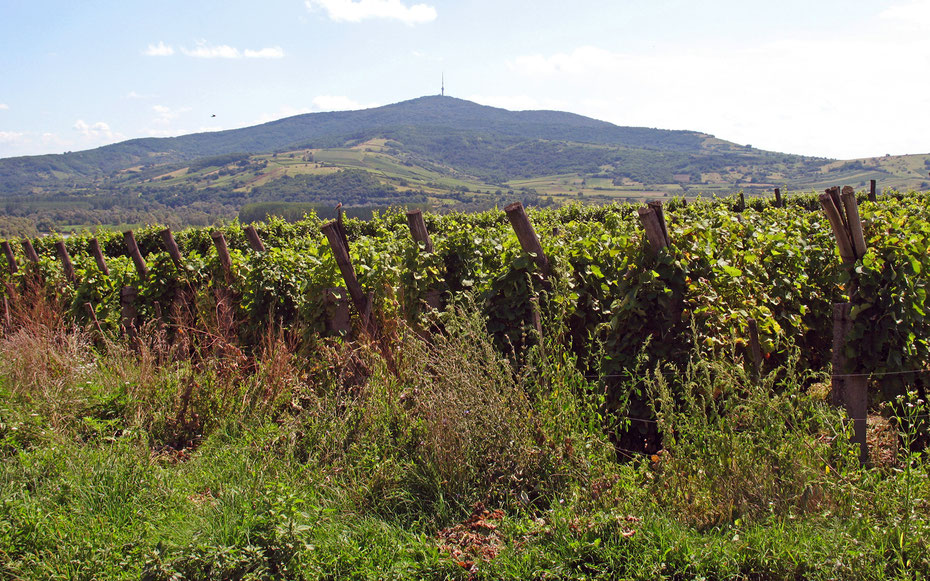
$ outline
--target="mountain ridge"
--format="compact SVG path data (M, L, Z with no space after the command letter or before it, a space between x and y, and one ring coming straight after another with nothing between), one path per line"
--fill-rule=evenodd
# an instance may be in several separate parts
M55 173L72 173L85 178L98 177L145 161L177 162L218 155L243 152L258 154L284 150L290 147L311 146L320 141L331 145L341 138L347 140L356 134L413 125L490 132L515 138L577 141L602 145L622 145L682 151L698 146L698 142L711 136L700 132L620 126L572 113L556 111L511 111L444 96L426 96L379 107L349 111L305 113L248 127L162 138L154 137L136 138L83 151L54 154L0 158L0 174L9 177L18 170L38 178L53 177Z

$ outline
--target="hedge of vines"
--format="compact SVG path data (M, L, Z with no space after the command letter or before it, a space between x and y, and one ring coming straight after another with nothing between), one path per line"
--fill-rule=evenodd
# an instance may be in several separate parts
M485 311L491 332L504 350L517 354L533 341L531 297L542 306L547 333L570 344L590 373L608 377L628 373L638 362L683 364L696 349L711 352L739 351L746 342L750 317L758 322L763 352L770 365L785 360L793 348L801 353L803 365L820 370L830 358L833 303L847 301L846 288L852 278L860 289L853 299L854 324L849 346L863 370L879 372L926 369L930 360L930 330L926 303L930 261L930 195L913 193L883 196L877 202L859 201L869 252L851 268L842 267L828 222L813 195L793 196L783 208L764 200L751 200L744 210L730 200L672 201L664 207L671 247L651 255L633 205L573 206L529 212L553 271L547 281L521 248L503 211L424 216L435 250L428 254L411 239L403 212L390 212L368 221L346 221L351 256L362 287L374 294L376 307L385 315L416 320L424 314L422 299L429 290L439 289L447 303L467 294ZM105 330L116 333L120 320L119 289L126 285L139 288L141 318L150 320L180 293L186 293L194 307L207 312L215 306L215 289L228 288L235 298L237 326L242 344L255 343L268 323L276 320L310 338L325 334L324 288L344 286L318 218L311 215L297 224L275 220L255 225L268 250L260 254L250 249L239 222L221 227L232 253L233 278L226 282L208 229L188 229L175 234L185 262L177 269L163 248L158 226L134 232L151 272L143 279L136 273L119 232L83 233L65 240L76 270L76 283L65 279L50 236L35 241L40 263L4 277L4 291L13 296L36 271L78 324L88 323L83 303L91 302ZM107 258L110 275L101 274L88 250L91 237L98 237Z

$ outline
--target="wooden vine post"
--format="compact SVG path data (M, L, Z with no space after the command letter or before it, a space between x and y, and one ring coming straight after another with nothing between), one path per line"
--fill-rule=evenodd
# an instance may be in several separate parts
M781 188L774 188L775 204L775 206L780 208L784 206L783 205L780 189Z
M364 328L373 332L371 317L371 302L364 292L358 280L350 257L345 234L341 224L337 219L328 223L321 228L333 251L339 269L353 303L362 319Z
M8 270L10 274L14 274L18 271L18 267L16 261L15 256L11 247L8 241L4 241L0 244L5 255L7 262Z
M179 270L182 268L183 260L180 250L174 238L170 226L159 232L165 247L175 266Z
M831 397L834 404L843 406L853 423L854 431L853 441L860 446L860 463L867 464L869 456L866 438L867 420L867 395L868 377L859 367L855 357L849 358L847 352L847 338L852 325L850 314L852 303L835 303L833 316L834 320ZM846 185L840 194L840 187L829 188L819 199L835 236L844 267L853 268L856 262L864 256L866 249L854 188ZM858 290L852 282L847 290L851 300L856 297Z
M409 229L413 238L416 242L424 244L424 250L428 253L432 253L434 248L423 218L422 211L418 209L407 211L406 215Z
M869 201L873 202L877 201L876 188L876 180L871 178L870 183L870 189L868 197Z
M532 256L534 261L541 270L545 285L550 274L550 264L543 250L539 239L521 202L515 202L505 207L505 212L520 243L523 250ZM540 346L543 346L543 335L541 315L539 301L537 296L531 296L531 314L533 327L537 334Z
M225 279L227 283L231 281L232 271L232 263L231 258L225 238L222 232L218 230L211 231L211 238L212 238L218 254L224 274Z
M21 243L24 251L25 256L28 261L33 267L27 280L23 281L27 288L31 285L41 285L43 281L41 272L38 267L39 257L33 245L29 239L23 239Z
M124 241L130 256L140 277L145 278L148 274L148 270L147 265L140 251L132 230L123 232Z
M505 207L505 212L511 224L524 251L531 255L534 261L542 272L544 277L548 277L550 273L550 267L549 262L543 251L538 237L529 219L521 202L515 202Z
M254 226L250 225L245 228L246 237L252 249L257 252L265 252L266 248L257 231Z
M121 314L121 326L124 333L129 339L131 343L135 346L137 341L137 325L138 313L136 303L138 296L138 289L131 286L125 286L121 288L120 296Z
M67 279L71 282L75 282L75 271L66 246L63 240L60 240L55 243L57 253L62 263L63 271Z
M109 270L107 265L97 238L92 238L89 242L90 251L94 258L98 268L104 275L109 276Z
M34 247L29 239L22 239L22 245L26 258L31 262L38 263L39 259L38 255Z
M670 242L661 202L650 202L645 206L638 209L639 218L643 225L651 254L655 256L660 250L669 246Z
M419 244L423 244L423 251L429 254L433 252L434 248L425 223L421 210L417 209L408 211L406 215L409 228L413 239ZM424 299L428 306L432 309L440 309L440 292L435 289L431 289L426 292Z

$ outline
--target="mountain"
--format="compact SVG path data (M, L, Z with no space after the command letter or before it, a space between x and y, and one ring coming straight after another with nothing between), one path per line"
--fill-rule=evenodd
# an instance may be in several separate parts
M266 153L300 147L337 146L349 140L369 138L418 128L425 131L462 131L495 135L510 141L541 140L577 141L585 143L686 151L699 147L706 135L688 131L673 131L619 126L569 113L550 111L531 111L515 112L481 105L450 97L429 96L367 110L303 114L251 127L166 138L147 138L135 139L82 152L0 159L0 174L6 182L31 183L35 180L87 178L99 177L137 164L178 162L239 152Z
M165 138L136 139L81 152L0 159L0 233L22 230L25 218L47 230L102 224L165 222L175 225L198 224L231 217L256 204L292 204L291 213L317 205L375 206L413 204L474 210L517 199L533 204L555 204L577 199L596 202L699 193L763 192L775 187L797 190L841 183L864 186L870 178L890 187L924 187L930 156L910 156L841 161L770 152L728 142L702 132L619 126L575 114L553 111L510 111L443 96L429 96L366 110L304 114L246 128Z

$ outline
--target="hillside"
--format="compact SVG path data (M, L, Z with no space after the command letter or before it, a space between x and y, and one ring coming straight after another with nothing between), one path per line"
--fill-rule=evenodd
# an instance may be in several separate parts
M704 133L619 126L570 113L551 111L510 111L449 97L430 96L366 110L304 114L244 129L163 138L136 139L82 152L0 159L0 236L95 226L160 222L175 225L201 225L241 215L254 216L255 204L289 204L289 215L333 205L376 207L414 204L442 209L475 210L518 200L531 205L559 204L575 200L598 203L667 196L725 195L739 190L759 194L780 186L783 190L807 191L838 183L864 188L874 178L882 188L926 189L930 156L923 155L842 161L770 152L735 144Z

